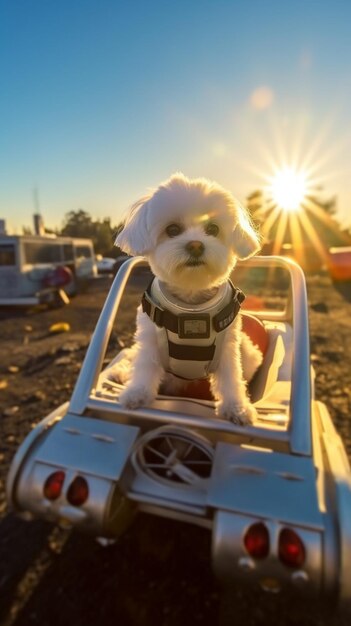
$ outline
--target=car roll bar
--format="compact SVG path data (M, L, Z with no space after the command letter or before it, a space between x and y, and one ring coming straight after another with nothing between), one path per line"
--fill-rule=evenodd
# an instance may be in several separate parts
M310 456L312 452L310 412L311 408L311 386L309 340L307 298L305 280L302 270L293 260L275 256L257 256L247 260L242 264L249 268L281 267L290 273L291 287L286 310L282 313L276 314L271 317L288 321L293 325L293 349L288 438L290 453ZM116 315L129 277L133 269L139 264L148 265L144 257L133 257L122 264L112 284L99 318L74 389L69 407L69 412L82 416L87 408L97 409L97 401L90 396L96 387ZM267 429L248 426L244 427L226 423L224 430L235 434L246 433L268 439L272 439L273 432ZM160 411L151 409L137 409L142 418L143 412L150 418L153 414L156 420L160 418ZM116 401L113 412L117 415L130 413ZM285 442L287 435L285 431L274 433L273 439ZM224 420L211 420L212 424L218 424ZM203 422L203 418L197 418L197 422ZM191 415L190 421L193 425L194 419Z

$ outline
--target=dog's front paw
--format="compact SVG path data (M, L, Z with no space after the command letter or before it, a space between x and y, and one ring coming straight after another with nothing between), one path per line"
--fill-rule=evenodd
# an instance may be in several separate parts
M142 386L128 387L121 393L119 399L120 403L124 408L131 409L135 409L139 407L146 406L150 405L154 399L152 395L148 389Z
M108 380L111 380L118 383L122 384L126 384L130 378L130 371L127 369L118 365L119 366L114 366L112 367L106 372Z
M218 414L225 419L235 424L242 425L248 425L252 424L257 417L257 412L255 408L252 404L247 404L243 405L233 401L229 402L225 402L221 403L218 407Z

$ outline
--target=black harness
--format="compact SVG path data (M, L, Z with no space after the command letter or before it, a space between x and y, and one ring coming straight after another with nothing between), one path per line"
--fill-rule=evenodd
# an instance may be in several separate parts
M144 293L141 301L142 309L159 328L164 328L177 335L182 339L205 339L210 337L211 331L211 323L214 330L218 333L226 329L235 319L240 311L241 305L245 298L244 293L238 288L228 281L232 290L232 298L216 315L212 316L208 313L188 313L175 314L171 311L156 304L152 297L151 292L152 281ZM191 344L180 345L173 342L168 339L169 353L170 357L180 360L211 361L215 352L215 343L208 346L202 346Z

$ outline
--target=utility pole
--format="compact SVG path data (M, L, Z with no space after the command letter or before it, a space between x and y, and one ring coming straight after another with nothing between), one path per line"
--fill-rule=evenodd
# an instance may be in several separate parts
M43 235L45 234L45 230L42 217L40 213L39 191L37 187L36 186L33 190L33 200L34 208L35 212L33 216L34 226L34 233L37 235Z

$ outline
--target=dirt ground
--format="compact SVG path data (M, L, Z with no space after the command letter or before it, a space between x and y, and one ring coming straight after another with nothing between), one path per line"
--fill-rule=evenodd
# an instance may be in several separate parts
M171 521L140 515L118 543L107 548L100 545L92 538L56 527L43 521L26 522L18 518L7 508L4 489L9 464L23 438L43 417L70 397L92 332L96 323L110 283L110 278L105 278L71 301L70 305L62 309L22 313L9 312L0 314L0 435L0 625L5 626L37 626L72 624L79 626L118 624L125 626L176 626L190 624L217 624L220 610L219 588L210 567L210 535L208 531ZM327 276L321 275L308 278L311 348L312 358L316 373L316 397L326 403L351 459L351 373L350 360L351 336L351 304L333 286ZM235 623L248 625L333 624L344 626L350 623L350 617L321 617L314 613L303 622L294 612L281 605L276 596L260 599L235 588L232 601L238 608ZM130 310L125 312L119 331L112 336L111 354L130 339L133 325ZM62 321L69 323L71 331L59 334L49 334L51 324Z

